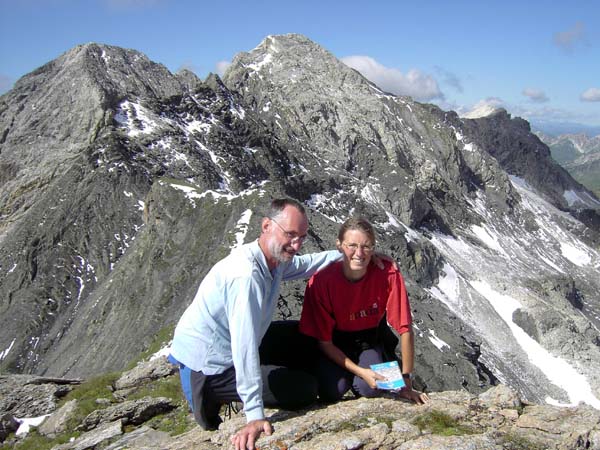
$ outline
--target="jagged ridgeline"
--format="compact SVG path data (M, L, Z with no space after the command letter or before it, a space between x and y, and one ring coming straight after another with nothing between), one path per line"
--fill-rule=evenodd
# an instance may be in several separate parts
M172 327L191 300L204 274L233 247L258 236L260 219L271 198L284 195L303 201L309 210L311 239L303 251L333 248L339 223L352 214L365 214L377 227L379 248L399 261L409 289L415 322L417 385L432 390L465 388L475 394L500 380L517 389L526 400L587 401L597 406L600 384L600 339L598 334L600 302L599 201L551 160L549 149L531 132L527 122L500 109L489 116L467 120L433 106L384 92L315 43L299 35L270 36L251 52L238 54L222 79L212 74L204 82L187 70L175 75L136 51L95 44L79 46L19 80L0 100L0 370L58 376L83 376L121 369L132 357L143 351L162 328ZM279 306L278 318L298 318L304 286L303 282L284 285Z

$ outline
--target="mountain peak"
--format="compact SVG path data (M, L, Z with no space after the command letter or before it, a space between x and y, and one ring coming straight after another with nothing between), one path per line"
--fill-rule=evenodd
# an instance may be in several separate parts
M267 35L255 49L260 48L274 52L278 52L284 48L287 48L300 45L307 46L320 47L318 44L303 35L294 33L287 33L289 34L275 35Z
M462 115L463 118L471 119L475 119L485 117L489 117L494 115L503 114L508 114L505 108L499 107L489 104L481 104L483 105L478 105L473 109L467 113Z
M364 214L378 231L378 247L400 261L418 326L415 370L428 389L465 388L474 392L501 379L516 385L527 399L600 403L590 392L597 392L600 355L598 328L598 215L585 215L593 230L569 215L572 200L583 195L574 181L553 164L547 147L531 134L524 121L499 108L480 120L460 120L454 113L385 93L305 36L293 34L267 37L255 49L237 56L221 80L213 75L200 85L190 72L174 75L138 52L93 43L80 45L27 77L18 90L7 93L0 108L0 251L0 309L10 318L0 334L0 368L72 375L121 368L157 330L175 322L192 299L200 279L219 258L260 233L260 220L271 198L289 196L303 202L309 210L313 239L305 245L308 253L332 247L339 224L351 215ZM282 288L277 318L298 318L303 285L299 282ZM531 356L542 351L549 362L552 354L582 375L556 373L556 362L538 367Z

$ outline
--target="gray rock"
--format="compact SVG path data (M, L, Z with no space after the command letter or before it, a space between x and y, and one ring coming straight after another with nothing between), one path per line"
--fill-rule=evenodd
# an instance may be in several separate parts
M106 447L105 450L123 450L133 448L162 449L172 440L169 434L165 432L155 430L147 426L142 426L129 433L127 433L121 438Z
M0 402L0 413L10 413L14 416L19 418L24 417L36 417L51 413L57 408L57 404L60 398L67 394L71 389L71 385L68 383L57 384L45 378L27 375L4 375L0 377L0 398L2 398L2 402ZM76 383L81 382L77 379Z
M82 450L93 449L100 444L123 434L123 426L121 420L114 421L116 422L105 423L93 430L83 434L71 442L53 447L53 450Z
M482 405L488 408L507 409L514 409L522 407L522 403L517 392L505 385L499 385L492 387L478 396L478 397Z
M19 427L19 423L12 414L8 413L4 413L0 415L0 442L3 442L7 438L9 434L16 432Z
M405 440L411 440L417 438L421 433L419 428L407 421L403 420L397 420L392 423L391 431L399 434L403 436Z
M38 432L43 435L51 437L62 432L67 431L67 424L74 416L77 406L77 400L74 399L67 402L60 408L51 414L38 428Z
M138 363L135 368L124 373L114 384L116 390L126 389L143 384L145 382L165 377L174 373L177 368L169 363L165 357L159 357L152 360Z
M545 405L524 408L521 416L516 420L502 418L502 411L520 414L518 409L498 410L498 406L509 393L496 388L494 397L499 399L488 408L480 399L458 392L431 393L431 402L421 407L407 402L381 398L349 400L297 412L266 410L275 431L271 436L262 435L256 444L262 450L279 450L286 448L319 450L334 449L495 449L519 448L572 449L595 448L600 428L599 412L587 407L561 408ZM246 423L244 417L233 417L222 423L217 431L212 432L204 431L197 427L185 434L161 441L161 448L172 450L183 450L199 448L212 450L230 448L229 438ZM435 426L425 423L425 429L421 430L415 425L417 419L441 414L452 419L444 427L434 432ZM130 446L132 450L145 448L143 444L137 444L132 439Z
M174 402L170 399L162 397L155 398L151 397L145 397L138 400L131 400L111 406L105 409L95 410L86 417L79 426L78 429L86 431L90 430L106 422L112 422L120 418L124 425L131 424L135 425L140 424L159 414L167 412L175 408Z
M527 430L528 434L532 440L548 445L555 445L561 448L588 448L600 429L600 411L586 406L580 406L576 408L571 408L548 406L534 405L525 407L515 425L522 431Z
M432 449L441 450L500 450L504 447L495 443L493 439L484 435L468 436L449 436L427 435L412 441L403 443L397 450L428 450Z

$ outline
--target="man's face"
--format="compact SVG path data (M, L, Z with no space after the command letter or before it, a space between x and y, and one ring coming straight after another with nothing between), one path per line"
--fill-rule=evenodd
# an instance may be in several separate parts
M266 219L265 232L268 234L267 239L267 248L271 258L278 263L287 262L299 251L307 234L308 226L308 222L306 216L292 206L287 206L275 219Z

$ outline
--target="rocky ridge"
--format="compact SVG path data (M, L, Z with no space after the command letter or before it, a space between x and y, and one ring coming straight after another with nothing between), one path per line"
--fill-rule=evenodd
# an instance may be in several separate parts
M317 44L299 35L270 36L254 50L238 55L222 80L213 75L202 81L189 72L174 75L137 52L94 43L78 47L20 80L14 89L0 98L0 231L0 313L7 319L0 333L0 370L54 376L77 377L121 369L161 331L168 333L193 296L200 279L231 248L257 236L259 220L271 197L288 195L306 203L309 210L311 242L305 244L305 252L332 248L339 223L352 213L365 213L377 227L379 247L399 260L410 294L416 333L417 384L431 391L466 389L474 396L500 381L514 388L527 401L597 402L600 383L599 287L598 200L548 158L548 149L530 133L527 123L504 112L477 119L462 119L439 108L386 94ZM277 318L296 318L300 312L303 282L287 284L280 298Z
M584 134L567 134L554 137L540 133L536 133L540 138L550 149L553 158L563 166L577 180L596 193L600 192L600 136L590 137Z
M563 408L547 405L524 404L516 392L501 384L476 396L464 390L430 393L431 401L423 407L390 398L366 399L353 399L349 397L335 404L320 404L302 411L266 410L275 430L271 436L262 436L257 443L261 450L301 449L322 450L335 448L342 450L359 449L511 449L515 450L554 449L600 449L600 412L586 406ZM17 437L7 432L2 439L13 448L51 448L55 450L118 449L218 449L231 448L228 438L246 423L242 413L232 413L215 432L204 431L195 425L178 392L169 398L145 395L161 383L178 387L177 376L163 357L140 363L132 370L113 377L103 397L94 399L93 410L83 413L84 396L61 401L62 407L48 405L42 412L48 416L30 435ZM19 404L4 405L1 414L4 419L28 412L22 406L38 393L31 389L33 378L2 377L0 381L0 389L18 393ZM53 382L37 379L37 392L46 392ZM73 389L72 394L85 387Z

